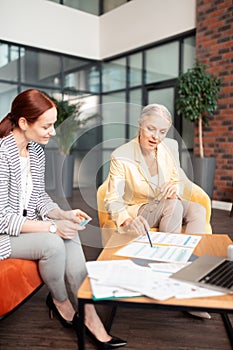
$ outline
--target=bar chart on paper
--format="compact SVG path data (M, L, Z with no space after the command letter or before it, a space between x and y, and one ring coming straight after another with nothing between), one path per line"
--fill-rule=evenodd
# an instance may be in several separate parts
M147 259L156 261L169 262L184 263L188 261L193 252L193 248L187 247L183 247L167 245L153 245L152 248L149 244L145 244L134 242L132 242L115 253L116 255L134 258L143 259Z

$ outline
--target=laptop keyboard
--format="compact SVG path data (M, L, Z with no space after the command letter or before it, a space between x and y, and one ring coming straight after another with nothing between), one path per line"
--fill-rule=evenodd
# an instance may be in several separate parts
M227 261L224 261L218 266L199 280L200 283L213 285L233 290L233 261L225 260Z

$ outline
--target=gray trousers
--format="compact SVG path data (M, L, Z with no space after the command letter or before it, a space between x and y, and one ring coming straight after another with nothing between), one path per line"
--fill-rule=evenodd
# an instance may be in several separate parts
M145 204L140 207L138 214L144 217L148 221L150 228L154 227L158 228L162 232L181 232L182 228L182 224L186 224L185 233L205 233L206 221L206 209L201 205L197 203L185 200L179 199L163 199L159 201L153 201L150 203Z
M39 270L42 279L50 291L53 297L59 301L65 301L68 297L71 301L75 309L77 309L77 292L82 282L87 274L85 263L85 258L78 234L78 232L73 240L65 240L55 234L43 232L39 232L35 233L22 233L17 237L10 237L12 250L11 258L19 258L31 260L38 260Z

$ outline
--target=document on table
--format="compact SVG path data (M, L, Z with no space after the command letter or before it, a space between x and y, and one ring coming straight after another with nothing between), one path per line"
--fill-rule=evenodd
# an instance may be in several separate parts
M129 297L143 295L159 300L165 300L172 297L181 298L190 298L208 296L221 295L222 293L195 286L191 284L185 283L169 278L170 275L186 265L187 264L161 263L153 263L149 264L149 267L143 267L136 264L129 260L117 260L113 261L105 261L87 262L87 268L90 274L89 276L96 276L95 271L97 271L98 279L91 278L91 283L94 299L104 299L116 297Z
M158 261L167 262L184 263L188 261L193 252L193 248L187 247L183 247L168 245L155 245L151 247L149 244L144 244L136 242L133 242L128 244L115 253L116 255L134 258L153 260Z
M171 233L159 232L155 232L149 231L150 238L153 244L160 245L166 244L167 245L173 245L178 246L195 248L201 239L201 236L182 234ZM137 242L144 243L148 243L148 239L146 235L138 237L135 241Z
M113 298L134 297L139 296L142 294L128 289L121 288L118 286L112 286L101 284L99 281L104 277L107 272L111 274L113 269L118 269L119 266L123 267L128 265L129 263L134 264L129 260L115 260L113 261L92 261L86 262L87 272L88 270L88 276L90 277L90 281L93 297L96 300Z
M154 274L153 284L150 289L144 290L144 294L155 299L163 300L165 299L159 299L160 294L168 296L170 292L171 297L174 297L178 299L193 298L219 296L225 294L220 292L197 286L187 283L174 280L175 283L171 282L170 276L174 273L178 271L189 263L185 264L167 263L150 263L149 266L152 270Z
M113 260L109 261L95 261L87 262L86 264L93 294L93 298L97 300L102 299L132 297L143 295L159 300L165 300L172 297L181 298L207 297L208 296L222 295L222 293L215 291L174 280L169 277L172 274L187 265L186 264L164 263L150 263L148 267L143 267L136 264L129 260Z

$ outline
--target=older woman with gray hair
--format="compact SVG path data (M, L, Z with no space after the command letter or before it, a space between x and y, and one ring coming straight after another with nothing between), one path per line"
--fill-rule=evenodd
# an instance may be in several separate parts
M154 227L163 232L181 232L183 222L186 226L185 233L205 233L206 219L206 209L200 204L186 200L182 197L183 191L183 182L181 174L184 173L180 167L178 147L177 141L166 137L167 134L172 124L172 118L170 113L165 106L158 104L151 104L143 108L141 115L138 122L138 137L119 147L112 153L110 167L108 182L108 187L105 199L105 204L108 211L117 226L119 232L126 232L132 230L140 235L146 234L146 231ZM196 314L203 317L210 318L209 314L203 313Z

